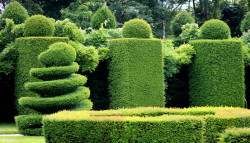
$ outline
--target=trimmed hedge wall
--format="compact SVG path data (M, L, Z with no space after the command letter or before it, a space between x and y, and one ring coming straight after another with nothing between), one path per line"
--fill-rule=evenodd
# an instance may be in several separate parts
M162 45L161 40L153 39L141 39L126 38L122 39L115 39L110 41L109 45L112 55L112 59L110 63L109 72L109 78L110 86L109 84L110 100L110 108L114 109L119 108L129 108L147 106L151 106L164 107L164 83L163 66L162 49Z
M56 42L68 42L68 38L62 37L28 37L24 38L19 38L15 40L19 54L19 56L17 62L17 67L15 73L15 87L16 85L15 91L15 95L17 99L21 98L22 97L35 97L39 96L37 94L30 91L27 91L24 87L24 83L30 81L39 81L38 79L29 75L30 69L32 68L36 68L43 67L43 65L39 62L37 58L40 53L48 49L49 45L50 45ZM26 108L17 104L17 108L19 115L29 114L33 114L37 113L36 111Z
M244 107L245 105L244 100L245 96L244 73L244 64L242 52L242 45L241 41L235 40L197 40L189 42L195 48L196 52L193 62L191 66L190 75L190 98L191 106L223 106Z
M226 132L222 134L220 140L221 143L249 143L250 139L250 128L231 128L233 129L228 129L225 131Z
M220 133L222 133L227 127L238 126L249 126L250 122L250 111L245 109L228 107L226 108L219 107L215 108L209 107L205 107L180 109L143 107L143 108L97 111L73 111L75 112L64 111L43 117L43 126L46 142L54 143L55 142L98 142L183 142L187 143L200 142L204 142L204 137L207 139L206 142L211 143L215 142ZM226 122L219 119L227 119ZM199 116L192 116L197 115Z

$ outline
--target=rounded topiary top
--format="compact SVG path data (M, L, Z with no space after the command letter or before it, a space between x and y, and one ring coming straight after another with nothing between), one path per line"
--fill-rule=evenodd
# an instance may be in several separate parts
M55 28L53 21L46 17L42 15L34 15L27 19L24 24L24 35L27 36L53 36Z
M241 23L241 31L244 32L248 32L249 29L250 31L250 12L247 12L246 16L245 14L245 17Z
M103 27L109 29L115 28L116 26L116 20L114 15L110 9L106 6L99 8L95 14L93 16L91 20L91 27L95 29L97 29L101 28L101 24L103 24Z
M201 26L200 31L200 38L203 39L228 39L230 36L230 29L228 25L224 22L220 20L214 19L207 21Z
M41 53L38 57L39 61L47 67L56 66L67 66L72 64L76 58L76 53L74 48L70 45L66 43L61 42L57 42L49 46L49 49Z
M195 21L188 12L184 11L182 11L176 15L171 22L171 28L173 35L175 35L177 38L182 32L182 31L181 27L186 24L189 23L190 23L190 24L195 22Z
M15 1L14 2L10 2L3 12L1 16L1 20L3 18L8 18L13 20L15 24L20 24L24 22L29 16L27 11L26 10L19 2Z
M152 30L149 24L145 21L141 19L133 19L131 20L130 20L123 25L122 30L122 34L124 38L150 38L150 37L152 34Z

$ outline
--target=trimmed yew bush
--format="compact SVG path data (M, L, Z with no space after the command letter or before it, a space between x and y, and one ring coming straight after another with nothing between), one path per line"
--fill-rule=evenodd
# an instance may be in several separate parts
M231 34L229 26L224 22L220 20L214 19L207 21L201 26L200 31L200 38L203 39L228 39L230 38L230 34Z
M26 37L31 36L53 36L55 28L54 23L48 18L42 15L33 15L25 21L24 26L24 34Z
M93 16L91 20L91 26L93 29L97 29L101 28L101 26L102 24L104 28L111 29L116 27L116 20L114 15L112 11L106 6L99 8Z
M220 143L249 143L250 139L250 128L230 128L232 129L228 129L225 131L226 132L222 134L220 138Z

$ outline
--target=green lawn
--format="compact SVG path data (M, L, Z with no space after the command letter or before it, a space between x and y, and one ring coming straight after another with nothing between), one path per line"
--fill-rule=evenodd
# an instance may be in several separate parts
M45 143L45 140L43 136L0 136L0 143Z
M18 134L18 131L16 125L15 127L15 123L0 123L0 134Z

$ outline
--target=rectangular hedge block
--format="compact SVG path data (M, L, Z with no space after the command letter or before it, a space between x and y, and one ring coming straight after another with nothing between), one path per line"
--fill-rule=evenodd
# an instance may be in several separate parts
M111 51L112 59L110 63L109 70L109 83L110 81L109 91L111 96L110 101L110 108L114 109L119 108L148 107L146 106L160 107L164 107L165 103L164 94L164 83L163 66L162 49L162 45L161 40L155 39L138 39L128 38L126 39L114 39L109 42L109 46Z
M228 129L221 135L220 139L220 143L249 143L250 141L250 128L231 128L233 129Z
M38 60L38 55L42 52L48 49L49 45L50 45L56 42L64 42L68 43L68 38L64 37L27 37L23 38L20 38L16 39L15 43L16 43L19 54L18 60L17 61L17 65L15 73L15 95L17 99L18 99L22 97L33 97L38 96L38 95L32 92L28 91L24 88L24 83L29 81L36 81L40 80L36 78L29 75L30 69L32 68L36 68L43 67L41 63ZM16 102L17 106L18 113L21 115L30 114L36 114L37 112L33 110L24 107L20 105Z
M190 43L194 48L196 52L193 62L191 66L190 75L190 98L191 106L223 106L244 107L245 105L244 99L245 99L244 71L244 64L242 52L242 42L238 40L195 40L190 42Z
M100 111L64 111L43 117L43 128L46 142L53 143L59 142L62 143L72 142L76 143L85 142L136 142L140 143L149 142L194 143L199 143L203 142L212 143L217 143L217 139L222 132L227 128L234 127L249 127L250 111L245 109L235 108L229 107L225 108L219 107L214 108L210 107L205 107L181 109L175 109L142 107L144 108L124 109Z

